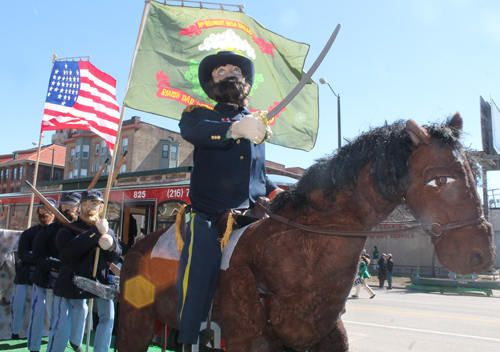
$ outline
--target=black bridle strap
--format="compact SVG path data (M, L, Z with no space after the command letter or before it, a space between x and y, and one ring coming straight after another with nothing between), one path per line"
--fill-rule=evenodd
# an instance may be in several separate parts
M483 217L479 217L475 219L441 225L438 223L418 223L416 225L401 229L397 229L380 231L343 231L328 229L317 228L301 224L276 214L272 213L265 207L258 202L254 205L265 212L270 218L301 230L320 234L336 236L353 237L367 237L379 234L393 234L418 230L424 230L432 237L439 237L443 231L468 226L477 223L482 223L486 219ZM416 222L400 222L401 225L410 223L414 224Z

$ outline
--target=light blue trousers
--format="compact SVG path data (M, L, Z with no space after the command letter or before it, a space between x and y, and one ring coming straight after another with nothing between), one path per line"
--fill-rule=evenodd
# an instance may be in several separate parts
M64 352L69 340L74 344L78 346L81 346L83 338L85 325L85 321L87 314L88 308L86 300L82 299L67 299L56 295L54 298L53 311L53 316L51 324L51 329L49 335L49 340L47 348L47 352Z
M48 289L33 285L32 297L31 312L28 331L27 342L27 346L30 351L40 351L45 315L45 311L47 310L49 322L52 323L54 294L52 289L48 288Z
M64 352L69 339L74 344L78 346L82 345L86 316L88 308L86 300L78 299L66 299L61 297L55 296L54 303L54 316L49 338L47 352ZM108 352L110 347L115 314L113 301L99 298L93 299L98 309L99 323L96 330L93 349L94 352Z
M24 307L28 291L28 285L20 284L15 284L13 296L11 300L11 315L12 319L11 330L12 334L19 334L22 322L23 316Z

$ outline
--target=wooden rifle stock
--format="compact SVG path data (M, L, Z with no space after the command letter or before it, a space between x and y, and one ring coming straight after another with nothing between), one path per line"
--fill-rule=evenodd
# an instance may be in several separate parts
M102 173L107 165L107 163L109 160L109 158L108 157L101 167L88 187L87 190L88 191L92 190L99 179Z
M120 171L122 165L124 164L125 160L125 156L127 155L128 151L128 149L122 156L117 166L116 167L112 176L112 180L110 184L112 186L114 183Z
M81 233L85 231L71 224L67 218L55 207L29 182L25 181L27 185L28 185L30 189L42 202L55 216L56 218L61 224Z

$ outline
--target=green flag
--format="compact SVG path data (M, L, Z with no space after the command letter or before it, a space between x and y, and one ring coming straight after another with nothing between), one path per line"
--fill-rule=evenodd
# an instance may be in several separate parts
M214 54L222 50L231 50L252 60L255 67L255 76L248 108L252 111L269 111L281 101L297 84L303 76L303 67L309 46L289 40L265 29L256 20L241 12L165 5L150 1L146 5L146 18L139 44L134 57L134 62L124 105L131 108L179 120L183 110L190 105L196 104L212 107L216 104L203 92L198 79L198 65L205 56ZM272 143L286 147L310 151L315 144L318 127L318 85L310 80L295 98L276 116L269 123L273 131Z

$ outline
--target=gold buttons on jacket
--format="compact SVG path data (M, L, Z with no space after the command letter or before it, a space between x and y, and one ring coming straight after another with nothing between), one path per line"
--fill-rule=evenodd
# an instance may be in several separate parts
M240 139L237 139L236 144L240 144Z
M220 140L221 139L220 135L212 135L211 138L213 140Z
M244 156L240 156L240 160L243 160L244 158Z

